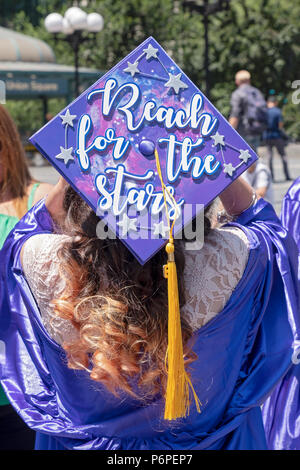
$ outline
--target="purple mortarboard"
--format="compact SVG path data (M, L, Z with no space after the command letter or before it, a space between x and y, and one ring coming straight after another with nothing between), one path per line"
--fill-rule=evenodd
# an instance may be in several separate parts
M183 229L199 211L203 209L258 158L255 153L151 36L97 81L29 139L108 225L110 231L121 239L142 265L149 259L168 241L169 234L161 184L154 154L156 149L159 156L163 180L168 190L167 200L168 214L171 219L176 215L174 235ZM173 197L178 207L175 212Z

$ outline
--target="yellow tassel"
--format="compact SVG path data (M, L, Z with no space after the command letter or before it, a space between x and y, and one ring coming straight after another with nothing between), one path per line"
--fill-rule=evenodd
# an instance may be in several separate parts
M200 413L200 402L197 396L187 373L185 370L181 327L177 273L174 252L173 230L176 219L176 214L171 226L170 223L165 193L167 192L173 203L177 213L177 206L175 200L164 184L158 154L155 149L155 154L157 170L161 181L167 218L170 230L169 238L169 242L166 246L166 251L168 255L168 263L164 267L164 275L167 279L168 283L168 345L166 357L166 365L168 374L165 401L165 408L164 419L169 420L174 420L178 418L185 417L189 412L190 404L189 387L191 387L194 397L197 410Z

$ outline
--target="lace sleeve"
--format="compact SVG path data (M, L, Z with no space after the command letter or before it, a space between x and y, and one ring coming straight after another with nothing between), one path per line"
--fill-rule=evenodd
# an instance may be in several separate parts
M188 319L194 330L201 327L223 309L243 274L248 258L249 251L247 238L243 231L235 227L225 227L227 228L214 229L208 236L202 249L198 251L186 251L186 265L184 273L186 296L186 303L181 311ZM52 300L59 297L64 288L64 282L59 273L59 261L57 252L66 236L50 234L40 234L32 237L25 242L23 257L23 270L29 285L38 305L43 323L50 335L57 343L61 344L65 341L73 341L77 335L77 331L69 321L57 317L51 304Z
M248 240L243 231L235 227L226 227L218 229L214 229L206 238L203 248L198 251L186 251L186 265L184 274L186 297L186 303L182 310L183 314L187 317L192 326L193 330L197 330L223 310L244 272L247 262L249 254Z
M33 236L26 241L24 245L22 264L24 273L30 288L39 308L42 322L50 335L60 345L65 341L73 340L76 330L71 323L67 320L57 317L51 304L51 301L59 297L63 291L65 284L59 273L59 265L58 250L62 243L67 237L63 235L49 234L39 234Z

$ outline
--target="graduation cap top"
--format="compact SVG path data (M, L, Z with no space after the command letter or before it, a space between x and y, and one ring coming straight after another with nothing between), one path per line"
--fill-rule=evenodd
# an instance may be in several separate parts
M174 253L173 233L181 229L250 165L257 159L256 155L246 143L166 53L154 39L150 37L34 135L30 140L74 188L107 223L110 228L127 246L142 265L167 242L168 262L163 271L168 281L168 343L166 358L168 376L165 400L165 419L171 420L186 416L189 409L189 389L193 391L197 410L200 411L200 402L185 370L181 330L176 267Z
M175 233L190 221L202 207L207 205L250 165L257 159L255 153L200 91L174 62L154 39L150 37L102 77L29 139L86 201L107 223L111 231L123 241L142 265L163 246L168 238L165 207L154 155L154 148L158 153L164 182L177 203L177 219L175 223ZM175 212L171 199L167 196L169 216L174 218Z

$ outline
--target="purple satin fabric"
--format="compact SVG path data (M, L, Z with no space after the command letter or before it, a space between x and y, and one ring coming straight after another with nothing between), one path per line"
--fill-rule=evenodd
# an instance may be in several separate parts
M298 177L291 186L287 192L283 200L281 211L281 220L283 225L289 232L293 237L297 245L299 256L300 254L300 177ZM298 276L300 282L300 262L298 267L299 269Z
M64 352L49 336L42 325L38 308L23 273L20 263L20 250L25 240L38 233L53 232L52 221L43 201L37 204L17 225L7 240L0 254L0 342L3 351L0 374L1 382L11 402L26 423L38 432L37 449L44 449L162 450L179 449L267 449L260 406L291 367L291 358L298 330L293 313L298 301L295 286L297 264L295 260L295 244L282 227L271 206L261 199L257 204L244 212L235 224L245 231L250 245L249 259L244 274L223 311L193 335L193 349L199 357L192 365L192 381L202 404L202 413L197 413L193 403L188 417L170 424L163 420L163 398L158 396L146 405L123 394L117 399L103 387L90 380L86 372L68 369Z
M264 405L263 408L263 418L266 431L266 436L269 448L276 450L300 450L300 348L297 355L296 352L293 359L295 363L275 389ZM294 239L297 245L298 250L298 288L300 292L300 176L291 186L288 191L283 200L281 214L281 220L283 225ZM298 308L294 308L294 319L295 325L299 328L300 306L298 303ZM298 335L300 331L298 328Z

